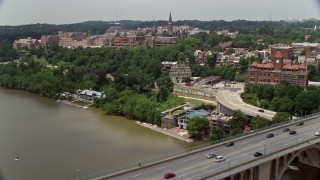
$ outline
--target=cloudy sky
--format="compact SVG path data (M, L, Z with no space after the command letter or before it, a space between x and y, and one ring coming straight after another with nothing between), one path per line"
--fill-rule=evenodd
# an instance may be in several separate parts
M101 20L105 21L118 20L167 20L171 10L173 21L180 20L227 20L227 21L240 19L249 20L269 20L269 16L273 20L279 20L294 19L315 18L320 19L320 0L0 0L0 25L17 25L35 23L64 24L81 22L91 20Z

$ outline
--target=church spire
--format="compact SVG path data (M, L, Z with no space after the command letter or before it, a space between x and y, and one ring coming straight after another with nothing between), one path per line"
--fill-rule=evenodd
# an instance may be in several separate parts
M171 13L170 11L168 26L168 30L169 34L173 34L173 26Z

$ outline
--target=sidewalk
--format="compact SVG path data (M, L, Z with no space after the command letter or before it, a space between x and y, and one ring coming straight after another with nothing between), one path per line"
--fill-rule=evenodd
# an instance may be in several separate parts
M170 136L178 139L184 141L188 141L192 142L192 139L189 138L189 134L188 134L187 130L181 129L177 127L170 129L167 130L167 129L159 127L156 125L146 123L142 123L139 121L134 122L142 126L156 131Z

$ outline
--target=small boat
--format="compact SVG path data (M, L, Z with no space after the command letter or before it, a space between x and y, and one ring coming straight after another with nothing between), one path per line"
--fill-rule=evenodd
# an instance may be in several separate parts
M294 166L290 165L286 167L289 169L292 170L299 170L298 166Z
M17 161L21 160L20 159L18 156L13 160Z

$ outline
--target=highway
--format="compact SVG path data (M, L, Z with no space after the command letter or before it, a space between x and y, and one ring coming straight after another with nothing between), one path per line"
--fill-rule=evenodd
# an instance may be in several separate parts
M264 112L259 112L258 110L263 108L259 108L245 103L244 103L241 97L240 98L241 91L237 90L225 89L221 89L223 90L219 90L219 92L217 96L216 97L217 101L220 103L224 106L232 110L240 110L245 114L253 116L258 116L263 117L269 120L273 120L271 119L275 116L276 112L264 109Z
M244 164L252 160L266 157L274 152L290 147L295 147L295 145L303 141L307 142L311 139L318 138L313 134L317 131L320 131L320 119L318 116L311 119L313 120L305 121L304 126L296 126L296 123L267 131L253 133L251 137L237 139L233 147L226 147L225 145L213 146L214 148L200 152L190 154L190 155L149 167L142 167L135 171L115 177L96 178L99 179L105 179L122 180L126 179L135 180L151 180L149 179L158 180L163 179L164 174L170 172L175 173L176 177L171 179L197 180L196 179L206 178L211 175L238 165ZM225 157L227 161L219 162L214 162L214 158L208 160L205 156L209 153L214 153ZM298 132L294 135L290 135L289 132L282 132L283 127L287 127ZM256 152L261 152L265 156L257 157L252 156ZM268 133L274 133L274 138L266 138ZM211 179L215 179L213 176Z

